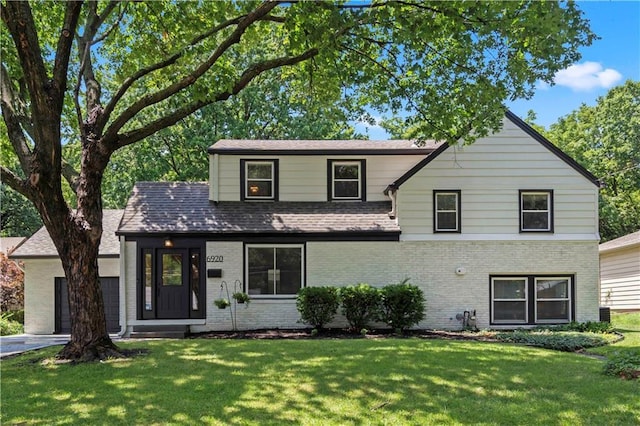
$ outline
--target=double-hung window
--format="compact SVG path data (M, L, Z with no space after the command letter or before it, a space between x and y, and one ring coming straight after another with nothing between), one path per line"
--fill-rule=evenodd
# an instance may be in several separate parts
M241 160L241 200L277 200L278 190L278 160Z
M304 285L304 246L300 244L280 244L276 245L264 244L247 244L245 248L245 271L249 294L260 296L294 296Z
M549 190L519 190L520 216L520 232L553 232L553 191Z
M365 173L365 160L328 160L328 188L329 200L366 200L364 195L365 189L364 179Z
M563 323L573 321L573 276L493 276L491 280L491 320L492 324L520 324Z
M433 192L434 220L434 233L445 232L461 232L461 191L457 190L453 190L443 191L437 190Z

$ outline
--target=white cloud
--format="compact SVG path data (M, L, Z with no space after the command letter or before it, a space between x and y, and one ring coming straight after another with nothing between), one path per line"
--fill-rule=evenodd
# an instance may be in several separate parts
M609 68L604 69L600 63L594 62L586 62L582 64L574 64L563 70L557 72L554 78L555 84L568 87L575 91L588 91L599 88L610 88L622 80L622 76L618 71Z

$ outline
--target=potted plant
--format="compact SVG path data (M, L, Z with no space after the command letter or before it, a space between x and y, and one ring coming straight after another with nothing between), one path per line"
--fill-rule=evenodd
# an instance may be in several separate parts
M232 297L235 299L238 304L250 303L250 299L248 294L241 292L235 292L237 293L233 293Z
M220 309L224 309L229 306L230 306L230 304L229 300L222 298L220 299L218 299L214 300L214 304Z

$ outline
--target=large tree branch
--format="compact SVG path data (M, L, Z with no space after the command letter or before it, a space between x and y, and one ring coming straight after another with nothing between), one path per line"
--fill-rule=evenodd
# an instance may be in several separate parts
M7 127L8 138L18 158L21 167L26 174L31 166L31 153L24 130L26 126L31 127L31 123L25 113L25 108L22 101L16 93L13 86L8 72L2 63L1 70L0 81L1 85L0 96L1 108L3 119Z
M71 48L74 38L82 5L82 1L69 1L67 5L65 12L63 27L60 35L58 41L53 71L53 77L55 84L60 94L64 93L66 89L67 77L67 73ZM57 106L61 114L62 107L64 100L64 96L58 96L59 102Z
M186 88L194 84L205 72L209 70L226 51L234 45L240 42L242 36L251 25L265 17L274 8L279 4L276 2L264 2L251 12L238 21L236 28L225 40L220 43L218 47L208 59L197 67L189 74L180 80L162 90L148 95L136 102L128 108L118 117L114 121L104 133L105 140L113 140L124 125L142 110L165 100Z
M231 91L222 92L210 99L197 101L175 111L173 113L152 122L145 126L117 136L117 144L114 149L129 145L147 137L163 129L171 126L205 106L216 102L223 101L234 95L238 94L242 90L255 78L266 71L273 69L297 64L316 56L319 52L317 48L312 48L299 55L291 57L283 57L261 62L250 67L238 78Z
M25 180L21 178L10 170L3 166L0 166L0 181L13 189L23 195L30 200L33 201L32 197L33 195L28 184Z

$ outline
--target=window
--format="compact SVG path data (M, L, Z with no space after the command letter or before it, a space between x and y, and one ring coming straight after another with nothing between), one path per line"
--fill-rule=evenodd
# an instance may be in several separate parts
M491 277L492 324L514 324L565 323L573 320L573 276L525 276L505 277Z
M278 176L278 160L241 160L241 185L242 189L241 196L241 200L277 200Z
M553 192L549 190L527 191L520 190L520 232L553 232Z
M328 187L329 200L365 200L364 192L365 160L344 161L328 160L328 175L329 189Z
M458 189L454 191L433 191L434 219L434 232L461 232L460 220L461 218L461 193Z
M273 296L294 296L303 285L303 245L247 245L245 258L246 266L246 279L248 287L248 293L252 295Z

